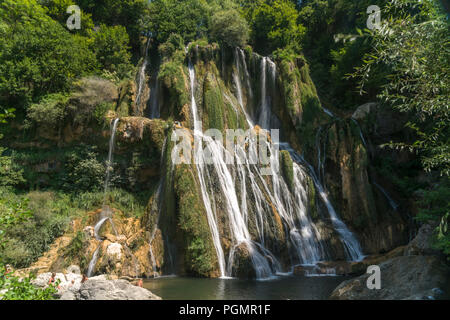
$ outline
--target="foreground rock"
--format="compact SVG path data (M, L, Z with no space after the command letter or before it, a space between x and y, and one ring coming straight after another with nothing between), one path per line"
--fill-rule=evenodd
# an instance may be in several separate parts
M54 279L60 281L58 289L57 297L63 300L161 300L161 298L155 295L149 290L131 284L129 281L121 279L108 279L108 276L103 275L90 278L81 284L82 276L78 274L72 273L67 274L57 273ZM33 282L33 284L39 287L43 287L47 286L51 277L51 273L42 273Z
M348 300L392 300L405 299L409 300L414 299L444 299L448 298L450 286L450 272L449 268L439 257L433 256L400 256L388 260L380 264L381 276L381 289L377 290L371 290L367 288L367 280L370 274L365 274L354 279L342 282L331 294L331 299Z

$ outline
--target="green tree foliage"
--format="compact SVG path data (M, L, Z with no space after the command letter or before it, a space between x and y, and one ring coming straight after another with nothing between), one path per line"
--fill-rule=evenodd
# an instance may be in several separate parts
M0 300L54 300L54 294L57 293L57 289L58 282L54 284L51 284L45 288L41 289L36 287L32 284L33 276L29 276L24 278L20 278L15 276L4 274L3 271L0 275L0 290L6 291L0 295Z
M67 13L68 6L77 5L77 1L71 0L39 0L39 2L46 12L48 16L57 21L65 28L68 19L71 13ZM75 29L70 32L80 34L85 36L89 36L94 28L94 23L92 19L92 15L81 10L81 29Z
M228 45L233 47L238 46L243 47L247 43L249 35L249 28L245 19L241 16L237 10L233 9L226 10L222 10L217 12L212 16L211 27L211 33L212 39L220 43L224 43Z
M279 48L292 47L297 48L304 33L304 26L297 24L298 13L292 1L286 0L277 0L271 1L257 0L255 1L242 1L244 6L243 11L245 16L248 21L251 28L251 36L252 44L256 50L262 53L270 53Z
M101 162L97 160L98 155L95 151L95 148L87 148L83 146L75 149L66 156L65 166L64 189L71 191L96 191L102 189L105 175L105 167Z
M428 171L438 169L443 174L450 175L450 114L448 105L450 94L450 43L448 36L450 29L450 25L443 15L437 14L433 7L433 1L423 1L419 7L415 1L405 0L397 0L385 9L392 14L384 22L380 30L371 32L374 50L365 56L363 66L358 69L355 75L361 79L360 91L364 91L366 80L370 78L376 65L382 65L390 71L387 76L388 80L379 96L385 102L402 112L411 113L409 125L416 133L418 138L411 144L400 143L392 145L401 148L408 148L412 151L416 151L421 155L424 168Z
M4 265L5 261L4 250L10 246L10 241L7 236L12 229L25 222L31 217L31 212L28 207L28 203L27 199L7 201L2 194L2 199L0 201L0 293L0 300L51 300L56 292L56 285L51 285L44 289L37 288L31 283L32 277L19 278L10 274Z
M0 105L13 106L19 109L43 95L68 90L72 80L96 69L96 62L95 57L89 49L87 39L81 36L71 34L59 24L46 15L44 9L33 0L4 0L0 4Z
M387 81L378 97L385 103L410 117L407 125L415 134L413 141L405 141L388 144L395 148L406 148L418 154L426 171L437 171L443 177L425 191L419 205L422 209L417 218L424 221L433 220L438 222L436 246L450 256L450 235L448 231L449 211L448 201L449 193L450 158L450 115L449 111L450 83L450 25L444 14L440 13L435 1L395 0L385 7L385 11L388 15L383 21L381 29L369 32L372 39L373 50L365 55L363 65L353 74L360 79L360 90L363 91L367 85L367 79L376 74L377 66L382 65L387 72Z
M181 36L185 42L190 42L196 39L206 36L208 31L210 8L205 0L155 0L150 3L148 11L143 21L143 28L153 34L158 43L162 43L166 42L171 34L176 34Z
M92 15L92 18L96 24L105 24L109 26L124 26L132 42L133 47L137 48L139 44L140 25L141 17L147 7L149 0L76 0L77 3L83 11Z
M366 28L368 16L366 10L371 5L377 5L381 7L388 1L384 0L361 0L357 1L341 0L303 0L300 7L298 22L304 26L306 31L301 43L311 68L311 73L322 100L326 104L331 104L335 107L343 109L352 109L356 106L365 102L369 99L374 99L381 81L376 78L371 78L371 83L366 93L362 98L356 91L357 81L346 77L347 74L354 72L354 67L360 66L362 58L370 49L370 43L366 37L361 37L356 30Z
M65 114L66 110L66 106L69 98L67 94L55 93L43 97L39 103L33 104L28 108L27 113L28 118L32 121L37 125L42 126L47 128L51 128L58 127L64 119Z
M92 49L95 53L102 68L111 72L116 72L119 77L126 77L133 69L130 61L131 55L129 51L129 38L124 26L114 26L110 27L103 24L93 33Z

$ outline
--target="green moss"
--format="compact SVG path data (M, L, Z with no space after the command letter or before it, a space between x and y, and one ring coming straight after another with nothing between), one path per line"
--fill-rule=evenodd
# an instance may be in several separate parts
M169 60L168 58L161 66L158 76L158 80L162 83L162 91L164 96L164 100L167 105L166 109L162 111L162 116L166 118L172 117L175 119L180 119L183 106L189 102L189 95L186 89L185 77L183 61L184 61L184 53L178 49Z
M318 218L318 209L316 203L316 191L315 186L313 180L309 177L307 177L308 189L308 197L309 205L310 215L313 220L317 220Z
M200 190L198 190L192 170L188 165L180 165L176 167L174 175L174 187L177 201L178 219L178 227L183 231L186 251L185 252L185 263L188 273L200 276L210 276L217 268L217 259L207 219L200 196Z
M294 177L293 166L293 162L291 157L288 151L284 150L283 149L280 153L280 162L283 176L287 184L291 191L293 191L294 190L293 185Z
M204 96L203 103L203 110L206 111L203 116L205 125L205 128L214 128L223 131L224 127L224 116L225 106L223 100L221 91L216 79L212 74L208 74L204 82L203 87Z

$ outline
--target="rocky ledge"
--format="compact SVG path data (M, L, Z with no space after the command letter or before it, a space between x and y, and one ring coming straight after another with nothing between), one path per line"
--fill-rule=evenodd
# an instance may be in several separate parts
M417 235L407 246L398 248L383 256L376 256L359 263L352 265L349 269L353 271L358 271L365 270L368 264L377 265L380 267L381 289L368 289L367 285L367 281L371 274L363 274L355 278L342 282L332 293L330 299L349 300L423 300L450 299L450 267L443 257L438 254L432 247L430 239L434 229L431 225L425 224L420 229Z
M161 298L150 291L144 288L133 285L129 281L121 279L109 279L109 277L105 275L98 276L90 278L81 284L82 278L81 274L71 273L66 274L60 273L55 274L55 281L59 280L58 292L55 296L61 300L161 300ZM39 287L43 287L47 286L51 277L52 273L42 273L33 282L33 284Z
M401 256L389 260L380 264L381 278L381 289L368 289L367 284L367 280L371 274L365 274L354 279L345 281L336 288L331 295L330 299L349 300L407 300L446 299L448 294L449 269L437 256Z

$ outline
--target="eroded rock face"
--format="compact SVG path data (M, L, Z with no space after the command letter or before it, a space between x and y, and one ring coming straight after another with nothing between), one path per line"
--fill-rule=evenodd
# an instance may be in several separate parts
M333 123L328 129L326 139L325 166L323 170L323 176L324 184L329 192L336 209L342 219L357 237L365 254L375 254L389 251L396 247L406 244L408 240L407 235L407 224L402 212L394 210L390 205L385 195L375 185L370 174L370 158L367 150L369 143L362 134L358 125L349 119Z
M354 279L342 282L331 294L331 299L348 300L380 300L413 299L439 299L447 297L450 292L450 285L449 281L450 271L448 266L439 258L435 256L401 256L389 260L380 264L381 276L381 289L375 289L371 290L367 288L367 280L371 274L365 274Z

